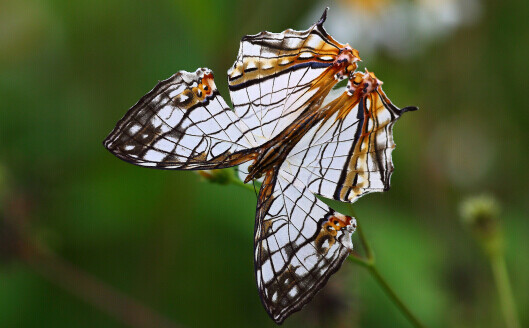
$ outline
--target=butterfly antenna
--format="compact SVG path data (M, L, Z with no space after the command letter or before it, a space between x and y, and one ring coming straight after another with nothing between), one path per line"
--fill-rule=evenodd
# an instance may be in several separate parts
M252 182L254 189L254 191L257 198L258 196L258 191L256 187L255 180L254 178L252 181Z

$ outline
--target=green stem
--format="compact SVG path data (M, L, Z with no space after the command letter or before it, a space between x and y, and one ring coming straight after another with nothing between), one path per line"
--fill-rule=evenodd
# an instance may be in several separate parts
M254 193L260 189L260 183L254 181L251 185L250 183L246 184L238 178L236 171L232 168L225 168L227 169L212 170L200 170L196 171L202 178L209 182L216 184L224 185L233 184L237 186L241 187Z
M489 256L495 282L499 295L500 305L502 310L506 325L509 328L519 328L520 326L517 317L516 308L507 270L504 256L501 254L492 254Z
M367 267L367 268L370 273L377 282L382 288L387 295L399 309L414 327L417 327L421 328L426 327L422 324L418 320L398 296L388 283L380 274L378 270L375 265L371 265Z
M374 266L375 264L375 256L374 251L373 251L371 246L367 240L363 231L362 227L358 224L356 232L357 231L363 247L366 253L366 257L370 263L370 264Z
M500 306L505 322L507 328L520 328L516 307L510 283L505 260L505 243L503 231L500 223L499 216L500 211L497 201L491 195L482 195L470 198L462 203L461 211L463 222L468 227L486 256L490 263L493 275L494 282L498 292Z
M255 188L254 185L250 183L246 183L246 184L237 177L234 174L230 179L230 183L238 186L251 191L255 193L255 192L259 190L260 186L257 182Z
M353 253L348 257L352 262L361 266L365 267L368 271L382 288L386 294L414 327L420 328L424 328L425 326L421 324L415 316L411 312L387 282L380 274L375 264L375 256L374 252L366 238L361 227L357 226L356 232L358 233L361 242L366 254L366 258L364 258L355 253ZM249 184L245 184L234 175L233 174L229 180L230 183L237 185L246 189L254 191L254 187ZM352 206L349 206L349 211L354 217Z
M362 229L359 224L356 231L358 235L366 254L365 258L353 253L349 258L352 262L357 264L366 268L371 275L384 291L390 299L414 327L421 328L425 327L413 314L396 293L386 280L382 277L375 264L375 254ZM350 214L355 214L352 209L352 205L350 205Z
M350 255L348 258L354 263L367 268L372 264L367 260L365 259L353 252Z

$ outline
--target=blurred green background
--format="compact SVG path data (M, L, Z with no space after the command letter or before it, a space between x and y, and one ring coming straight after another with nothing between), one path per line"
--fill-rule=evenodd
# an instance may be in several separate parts
M256 196L240 187L209 184L192 172L146 170L118 160L103 148L102 141L130 106L157 83L181 69L213 68L220 91L228 99L225 72L235 59L241 36L267 30L278 32L288 28L304 29L318 19L327 3L316 1L150 1L100 0L88 1L0 0L0 327L162 327L158 320L168 320L178 327L275 327L260 304L253 273L253 230ZM474 1L474 18L458 17L446 31L423 38L424 26L413 27L413 17L400 21L414 51L398 53L390 47L373 47L366 53L350 40L359 39L369 48L368 30L380 28L379 19L391 4L406 2L406 8L464 3L456 0L376 1L380 7L344 0L330 3L328 23L349 12L371 18L363 29L337 30L345 24L333 24L328 33L351 34L351 39L337 38L358 49L363 59L360 68L367 66L384 82L384 90L397 106L418 105L420 110L405 116L395 127L394 173L390 192L366 196L354 205L358 220L376 251L378 268L416 315L429 327L500 327L504 326L489 264L474 239L459 219L459 205L469 196L486 192L494 195L502 206L501 221L505 236L508 267L522 326L529 326L528 198L529 124L527 93L529 46L529 3L520 1ZM284 327L409 327L408 323L363 268L347 262L309 306L286 321ZM443 12L450 19L458 16L458 10ZM35 246L44 255L32 256Z

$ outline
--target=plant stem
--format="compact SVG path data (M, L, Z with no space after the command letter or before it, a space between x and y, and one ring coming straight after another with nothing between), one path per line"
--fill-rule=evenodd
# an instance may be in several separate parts
M229 174L225 175L228 177L228 183L236 185L243 188L251 191L254 193L258 192L260 188L261 184L261 183L257 181L253 181L253 183L245 183L241 180L239 178L235 171L233 169L229 168L224 170L232 170Z
M77 268L68 262L49 252L44 252L35 247L28 242L21 258L26 264L43 278L67 291L104 312L118 321L127 326L134 328L149 328L153 327L168 328L177 328L181 326L175 324L169 319L112 287L100 281L95 277Z
M366 259L357 254L353 253L348 257L352 262L357 264L366 268L376 281L382 288L386 294L415 328L423 328L425 327L411 312L387 282L380 274L375 264L375 256L374 252L366 238L360 225L358 225L356 231L358 234L363 247L366 253ZM230 183L237 185L246 189L254 191L254 187L248 184L245 184L234 175L229 180ZM352 216L354 216L354 212L350 203L349 205L349 211ZM517 327L508 327L511 328L519 328Z
M366 267L370 273L382 288L387 295L399 309L403 314L410 322L414 327L418 327L422 328L425 326L418 321L418 320L398 296L395 292L387 282L380 274L378 270L375 265L370 265Z
M462 222L468 227L486 256L490 263L494 280L498 293L500 306L505 322L506 328L519 328L520 324L518 320L515 301L513 295L510 283L505 260L505 245L503 231L499 218L500 209L497 200L492 196L484 194L485 195L470 197L461 204L461 210Z
M260 185L258 183L256 187L253 186L255 185L248 183L246 184L235 176L234 176L230 179L230 183L251 191L255 193L256 191L260 191L259 190Z
M501 254L491 254L489 257L496 286L498 291L500 303L507 328L519 328L520 326L517 317L516 308L507 270L504 256Z
M357 226L357 230L358 234L363 246L366 253L367 258L371 263L373 266L375 263L375 256L374 251L373 251L371 246L367 240L361 226Z
M356 230L367 256L364 258L356 254L352 254L348 257L352 262L360 265L366 268L371 275L384 291L390 299L414 327L421 328L425 327L413 314L400 298L389 284L381 275L376 266L375 256L374 252L363 231L360 225L358 225ZM352 205L350 205L350 214L353 214Z

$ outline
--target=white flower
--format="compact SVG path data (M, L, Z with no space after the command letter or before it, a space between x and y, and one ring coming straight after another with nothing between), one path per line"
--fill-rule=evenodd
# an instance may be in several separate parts
M479 0L340 0L330 3L329 17L325 24L326 29L340 42L347 42L354 48L359 50L361 55L371 55L380 51L385 51L388 55L400 57L413 55L422 49L425 45L454 31L457 27L472 24L479 17L481 8ZM312 21L321 14L323 6L317 6L309 15L307 21Z

